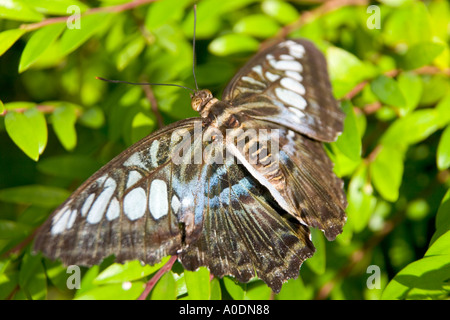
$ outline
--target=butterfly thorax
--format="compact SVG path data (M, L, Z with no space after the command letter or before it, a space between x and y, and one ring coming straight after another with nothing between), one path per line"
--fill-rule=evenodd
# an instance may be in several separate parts
M213 126L220 129L231 128L235 128L239 126L240 122L236 114L234 114L233 110L228 103L221 101L214 97L210 91L206 89L195 92L191 97L191 102L192 108L196 111L200 113L201 117Z

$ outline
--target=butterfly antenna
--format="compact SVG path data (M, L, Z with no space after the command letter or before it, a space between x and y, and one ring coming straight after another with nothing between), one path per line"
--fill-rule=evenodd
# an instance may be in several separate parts
M196 78L195 71L195 64L196 60L195 49L196 31L196 14L197 4L194 4L194 9L193 7L194 15L194 21L193 40L193 74L195 85L196 91L198 91L199 90Z
M101 80L106 82L115 83L122 83L134 85L151 85L170 86L174 86L182 88L195 92L195 90L191 88L180 85L174 84L153 83L149 83L143 82L144 83L136 82L131 82L119 80L113 80L107 79L100 77L96 77L96 79Z

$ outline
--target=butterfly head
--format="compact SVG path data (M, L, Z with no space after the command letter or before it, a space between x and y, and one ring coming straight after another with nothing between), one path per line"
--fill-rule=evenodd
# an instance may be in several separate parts
M214 98L211 92L212 91L206 90L208 89L204 89L202 90L197 91L193 94L191 94L191 105L194 110L202 114L204 112L202 112L205 108Z

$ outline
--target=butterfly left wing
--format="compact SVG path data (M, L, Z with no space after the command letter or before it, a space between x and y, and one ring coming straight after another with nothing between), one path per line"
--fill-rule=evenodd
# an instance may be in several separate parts
M176 254L187 270L194 270L203 265L208 267L215 276L231 275L244 282L257 275L275 291L279 291L283 282L298 275L300 264L314 253L314 248L309 238L309 230L289 218L286 212L278 206L269 192L236 161L219 164L203 161L196 163L196 149L201 146L200 153L210 143L195 136L196 122L201 135L208 127L199 119L188 119L162 129L137 143L112 160L77 189L54 213L43 225L37 235L34 248L52 259L61 259L64 264L89 265L97 264L110 255L114 255L117 263L137 259L149 264L158 263L164 256ZM224 153L224 144L217 142L214 149ZM185 151L182 158L176 159L177 151Z
M244 65L226 87L222 96L223 100L254 119L270 121L317 140L327 142L335 141L338 135L342 132L344 116L332 94L327 68L326 60L321 52L309 41L302 39L292 39L279 42L254 56L251 60Z

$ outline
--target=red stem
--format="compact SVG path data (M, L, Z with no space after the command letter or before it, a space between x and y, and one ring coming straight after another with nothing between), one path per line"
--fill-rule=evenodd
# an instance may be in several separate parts
M146 300L147 297L155 285L162 276L171 269L173 265L177 259L177 255L173 255L164 266L160 269L158 271L147 283L145 288L141 295L139 296L138 300Z

